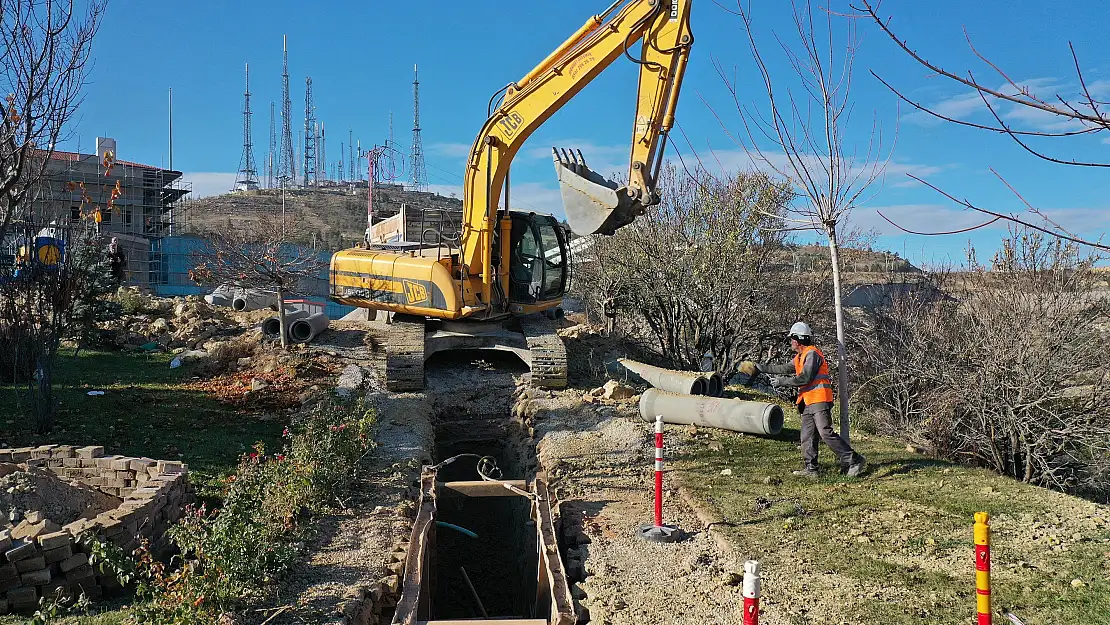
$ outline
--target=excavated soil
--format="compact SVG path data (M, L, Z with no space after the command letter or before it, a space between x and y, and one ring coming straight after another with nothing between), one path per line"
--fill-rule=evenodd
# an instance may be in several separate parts
M103 512L114 509L120 505L122 500L77 482L66 482L49 471L20 464L0 464L0 514L16 525L28 512L38 511L55 524L61 526L79 519L92 518Z

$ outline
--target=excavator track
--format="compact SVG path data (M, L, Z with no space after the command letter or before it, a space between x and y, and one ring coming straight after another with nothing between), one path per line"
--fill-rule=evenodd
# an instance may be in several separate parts
M425 343L425 319L418 317L398 314L393 317L386 343L386 385L389 391L402 392L423 390L425 383L424 365Z
M534 387L557 389L566 388L568 383L566 348L562 339L557 333L553 323L543 317L520 318L521 327L531 354L531 382Z

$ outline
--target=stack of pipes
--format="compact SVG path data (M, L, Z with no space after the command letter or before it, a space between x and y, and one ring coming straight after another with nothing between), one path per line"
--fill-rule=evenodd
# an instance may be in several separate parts
M624 367L638 375L653 386L642 394L639 403L639 413L645 421L654 422L660 415L666 423L712 427L747 433L776 436L782 429L784 417L781 407L773 403L723 398L724 383L720 375L715 373L675 371L656 367L628 359L618 359Z

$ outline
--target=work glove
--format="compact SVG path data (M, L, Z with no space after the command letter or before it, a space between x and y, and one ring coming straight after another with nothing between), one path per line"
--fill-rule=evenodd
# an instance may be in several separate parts
M783 388L789 388L790 386L788 383L791 378L792 377L788 376L776 375L778 376L771 376L771 384L774 388L778 389Z

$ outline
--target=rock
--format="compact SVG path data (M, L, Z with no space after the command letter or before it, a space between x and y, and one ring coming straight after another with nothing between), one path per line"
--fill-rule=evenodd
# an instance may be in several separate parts
M607 389L603 386L593 389L589 394L589 395L596 398L601 398L605 393Z
M1070 582L1071 587L1075 589L1081 589L1086 587L1087 585L1082 579L1076 578Z
M728 572L723 575L721 580L723 585L732 586L740 586L743 582L743 577L741 574L734 572Z
M782 480L780 478L772 476L766 476L762 482L766 485L776 486L782 484Z
M864 544L868 544L872 542L871 538L867 536L861 535L856 538L856 542L859 543Z
M178 356L183 363L207 358L209 356L208 352L201 350L188 350L183 352Z
M238 358L236 365L241 368L249 367L253 359L249 357Z
M251 391L259 391L268 387L269 383L263 379L255 377L251 381Z
M727 476L731 476L732 474L732 470L730 469L724 469L719 473L722 475Z
M615 380L608 380L603 387L604 391L602 397L611 400L621 400L628 399L635 395L635 391Z
M998 492L990 486L987 486L980 490L980 494L989 495L995 494Z
M722 445L718 442L714 441L709 443L707 447L711 451L722 451Z

